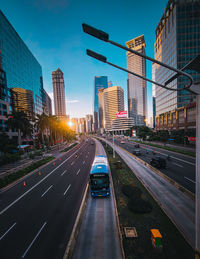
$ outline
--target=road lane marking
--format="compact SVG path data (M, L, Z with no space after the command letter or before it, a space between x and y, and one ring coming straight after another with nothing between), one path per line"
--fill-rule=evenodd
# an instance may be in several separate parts
M63 170L65 171L60 175L63 176L67 171L68 170Z
M87 155L86 158L88 157Z
M196 182L186 177L183 177L195 184Z
M63 195L65 195L70 188L71 187L71 183L66 190Z
M182 168L183 168L183 166L177 163L173 162L171 163L175 165L176 165Z
M85 161L83 161L83 164L85 164Z
M74 156L75 152L76 153L78 152L76 151L71 155L59 165L54 169L47 175L37 183L28 190L23 194L20 196L5 208L1 211L0 210L0 215L1 215L6 211L17 202L32 190L36 187L47 178L56 170L60 167L73 156ZM84 146L79 147L81 148Z
M24 258L31 247L41 232L47 223L48 222L45 222L38 232L37 234L32 241L22 256L22 258Z
M0 238L1 241L5 235L16 225L16 221L1 237Z
M74 161L70 164L73 165L75 162Z
M76 174L77 176L79 174L80 170L81 169L79 169Z
M51 189L53 185L52 185L40 196L42 197Z

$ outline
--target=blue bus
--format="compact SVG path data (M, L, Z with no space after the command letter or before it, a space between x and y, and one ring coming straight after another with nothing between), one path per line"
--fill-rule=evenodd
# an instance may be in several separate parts
M90 173L90 186L91 196L94 197L109 197L110 193L110 188L109 171L108 162L106 156L96 156L93 163Z

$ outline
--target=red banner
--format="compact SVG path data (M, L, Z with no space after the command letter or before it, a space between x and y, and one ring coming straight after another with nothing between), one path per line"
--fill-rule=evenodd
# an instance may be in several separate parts
M126 117L127 119L127 111L119 111L121 112L116 112L116 116L117 118Z
M196 137L188 137L188 141L196 141Z

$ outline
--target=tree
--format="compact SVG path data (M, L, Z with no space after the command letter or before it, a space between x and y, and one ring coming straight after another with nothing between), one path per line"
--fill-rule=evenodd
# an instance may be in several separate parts
M27 117L26 113L23 112L25 111L13 111L11 115L9 115L7 122L8 128L12 129L14 132L15 128L18 132L18 145L21 145L21 134L23 133L24 136L31 134L32 130L32 126L30 122Z
M49 117L43 113L44 114L39 115L39 113L36 118L36 121L35 125L39 134L40 132L42 137L42 142L44 145L44 131L49 128Z

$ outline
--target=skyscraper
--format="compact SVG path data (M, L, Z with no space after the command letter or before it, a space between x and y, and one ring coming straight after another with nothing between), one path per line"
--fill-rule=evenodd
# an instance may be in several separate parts
M6 78L6 83L8 90L12 88L18 88L24 89L28 91L32 91L32 96L34 104L33 108L33 112L40 114L43 112L43 83L42 70L41 66L23 41L8 20L0 10L0 67L3 72L4 78Z
M103 133L103 131L105 127L105 118L104 103L104 89L106 88L102 88L98 90L98 95L99 111L98 113L99 117L99 128L101 133Z
M98 118L99 107L98 100L98 90L102 88L108 88L108 80L107 76L95 76L94 81L94 129L96 132L99 127Z
M135 124L136 126L145 125L146 118L147 116L146 112L147 106L146 108L147 98L147 92L146 81L129 73L128 74L127 84L128 100L128 116L134 118ZM146 61L145 59L130 52L127 52L127 69L133 72L146 77ZM142 35L127 42L126 43L127 47L132 49L143 54L145 54L145 44L144 35Z
M180 69L185 66L188 62L200 53L200 1L198 0L189 1L185 0L173 1L175 0L169 0L161 19L157 26L156 31L155 29L156 38L154 46L155 58L156 59L174 67ZM195 96L186 91L168 91L156 85L156 116L187 105L195 100ZM172 76L173 72L169 72L169 70L156 64L155 67L155 80L160 83L163 83ZM181 77L171 82L167 87L176 88L183 88L188 82L187 78L183 77ZM191 74L195 81L200 80L200 73L192 71L185 71Z
M104 98L105 122L105 130L107 131L111 131L112 129L112 123L115 118L116 120L116 112L123 111L124 109L124 93L123 89L119 86L113 86L106 89L104 89Z
M62 120L66 120L66 113L65 96L65 87L64 83L63 72L62 72L59 67L57 70L52 72L52 76L53 88L54 101L55 115L61 119Z

